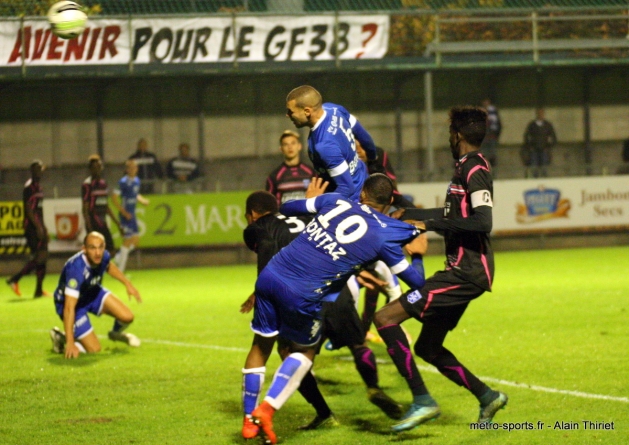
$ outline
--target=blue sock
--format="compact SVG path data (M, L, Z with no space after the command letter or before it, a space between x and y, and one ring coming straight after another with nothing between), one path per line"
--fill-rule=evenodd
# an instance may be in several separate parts
M261 367L257 368L242 369L243 374L242 395L244 414L248 416L251 415L252 411L257 407L263 384L265 375L265 367Z

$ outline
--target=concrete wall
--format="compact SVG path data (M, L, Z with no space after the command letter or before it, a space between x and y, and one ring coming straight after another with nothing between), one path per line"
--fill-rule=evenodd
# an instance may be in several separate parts
M147 137L151 149L164 162L177 154L178 143L185 141L191 144L193 155L197 156L202 141L209 174L213 165L240 164L242 159L275 164L279 133L293 125L284 115L284 99L290 89L306 82L323 91L324 99L343 104L359 117L379 145L396 155L395 110L401 109L403 159L394 158L406 181L425 179L423 170L427 135L424 111L423 73L414 72L335 72L245 76L172 77L28 81L0 83L0 164L4 170L24 168L33 158L41 158L46 164L59 168L76 165L81 169L89 155L98 151L97 117L102 116L102 138L106 163L119 165L133 152L139 137ZM434 74L434 108L433 127L438 173L449 171L450 161L447 149L447 109L454 104L477 103L489 95L499 107L504 128L501 140L505 162L499 161L507 177L519 177L517 151L526 125L534 116L534 109L539 104L545 105L547 118L554 123L561 146L555 158L558 171L578 170L583 162L584 116L584 97L589 97L594 160L599 169L620 159L620 140L629 137L629 67L616 67L601 69L550 69L540 72L530 70L462 71L441 71ZM237 170L234 179L238 188L250 179ZM229 178L220 178L224 188L232 188ZM12 173L4 172L3 183L11 183ZM512 164L514 173L508 173L506 166Z

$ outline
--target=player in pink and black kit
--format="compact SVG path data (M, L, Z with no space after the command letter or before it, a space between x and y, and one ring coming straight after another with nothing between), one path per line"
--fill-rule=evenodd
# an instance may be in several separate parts
M28 246L33 257L19 272L6 281L16 295L21 296L21 292L18 284L20 279L34 270L37 277L37 281L34 298L38 298L44 296L50 296L42 288L43 282L46 272L46 265L48 254L48 243L49 237L43 219L43 199L44 195L40 182L44 168L43 162L35 159L30 166L31 178L25 184L23 192L24 222L24 231Z
M477 107L455 107L450 110L450 149L456 162L454 174L449 185L444 209L407 209L402 219L418 219L414 214L439 212L435 218L416 222L418 228L437 232L445 236L446 268L429 277L423 287L411 291L376 312L375 323L400 374L404 376L413 395L413 404L403 420L391 428L397 432L408 430L439 416L440 410L428 391L417 369L407 340L399 324L412 317L423 323L422 329L414 348L416 354L433 365L447 378L471 392L480 403L479 423L490 423L496 412L507 404L508 398L504 393L491 389L462 364L443 344L448 332L455 328L470 302L491 289L494 275L494 260L489 236L492 228L493 182L490 163L484 158L479 149L485 135L486 125L486 111Z
M102 162L100 156L93 155L88 158L90 171L91 175L82 183L82 210L87 233L94 231L100 233L105 237L106 249L113 257L114 251L114 245L112 236L107 224L106 217L109 216L119 228L122 234L122 229L112 210L108 206L108 186L106 181L101 176L103 168Z
M284 162L269 174L266 183L266 190L275 196L279 205L291 199L303 199L311 179L315 174L312 168L300 160L300 155L302 147L298 134L289 130L285 130L280 137L280 150L284 157Z

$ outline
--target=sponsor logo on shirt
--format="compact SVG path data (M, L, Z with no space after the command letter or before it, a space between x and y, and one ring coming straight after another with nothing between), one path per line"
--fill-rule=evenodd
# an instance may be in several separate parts
M412 304L413 304L420 300L422 297L421 293L417 290L415 290L407 295L407 301Z

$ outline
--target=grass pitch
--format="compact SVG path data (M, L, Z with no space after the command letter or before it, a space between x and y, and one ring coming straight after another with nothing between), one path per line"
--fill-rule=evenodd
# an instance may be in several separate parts
M479 414L476 399L418 359L425 381L443 410L440 419L398 436L389 432L390 420L366 400L366 392L347 351L323 352L314 365L323 392L341 422L341 427L303 433L296 428L312 419L313 411L297 393L276 416L275 427L282 444L317 445L406 443L421 444L629 444L629 361L627 351L629 336L629 247L497 253L495 290L472 303L455 331L446 340L446 345L471 370L511 397L507 408L496 415L497 430L475 431L469 427ZM70 361L52 353L47 331L54 325L61 326L50 299L15 298L5 286L0 301L0 444L36 445L95 444L240 444L241 419L241 370L252 336L248 327L250 316L238 314L239 305L251 293L255 277L255 266L130 271L133 282L143 295L144 304L129 303L137 318L129 330L142 338L143 345L136 350L103 338L113 323L111 317L92 318L103 345L102 353ZM380 383L389 394L407 405L411 395L389 359L384 346L371 344L379 360ZM443 257L427 257L426 266L428 276L442 267ZM108 277L104 285L127 302L123 287ZM606 422L611 429L586 429L583 421ZM274 356L267 366L266 388L279 362ZM35 279L26 277L21 284L24 295L30 295ZM410 319L403 325L416 337L420 324ZM45 288L52 292L57 276L48 276Z

